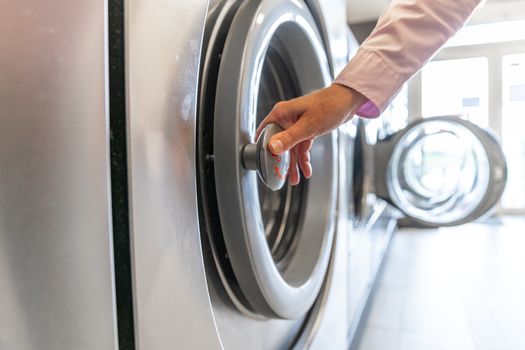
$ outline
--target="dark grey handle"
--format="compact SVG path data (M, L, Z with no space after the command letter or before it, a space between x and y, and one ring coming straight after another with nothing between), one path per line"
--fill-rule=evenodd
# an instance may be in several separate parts
M290 162L290 155L288 151L280 155L273 155L268 149L268 143L272 136L284 130L277 124L268 124L262 131L256 143L244 145L242 153L243 165L247 170L257 171L263 183L274 192L281 189L285 184Z

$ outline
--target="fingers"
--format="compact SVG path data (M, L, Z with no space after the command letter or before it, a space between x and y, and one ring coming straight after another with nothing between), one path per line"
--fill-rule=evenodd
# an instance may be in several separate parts
M312 166L311 168L309 149L310 151L313 141L311 140L307 140L290 150L290 164L288 174L288 179L291 185L293 186L297 185L300 181L300 175L299 168L300 168L305 178L310 178L312 174Z
M295 99L288 101L284 101L278 102L257 128L256 133L256 139L264 127L270 123L275 123L279 125L284 129L286 129L293 125L293 124L299 117L303 113L303 109L302 104L298 100L300 99Z
M291 185L294 186L298 184L300 179L299 171L298 169L297 162L297 158L295 153L292 149L292 152L290 152L290 162L288 174L288 179Z
M310 178L312 174L312 168L310 160L310 150L312 146L313 142L312 140L307 140L300 143L297 147L297 153L298 163L301 170L305 178Z
M297 185L300 180L300 169L305 178L310 178L312 174L312 167L310 161L310 149L312 145L313 139L317 134L320 128L315 119L305 115L303 98L298 98L290 101L280 102L275 105L273 109L266 117L259 126L256 131L256 138L258 138L263 129L270 123L275 123L281 126L284 130L271 138L267 148L274 154L279 155L290 150L290 165L288 174L288 178L291 185Z
M280 125L281 125L278 121L283 119L284 117L286 107L284 106L285 102L278 102L270 112L264 119L258 127L256 131L256 138L258 138L260 134L260 133L264 128L264 127L270 123L274 122Z
M290 127L275 135L270 139L269 146L269 150L273 153L277 155L284 153L299 143L308 139L312 139L317 136L317 128L312 123L307 116L304 116L298 120Z

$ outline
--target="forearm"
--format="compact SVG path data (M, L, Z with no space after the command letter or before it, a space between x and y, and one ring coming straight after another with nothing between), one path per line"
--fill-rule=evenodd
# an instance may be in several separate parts
M363 43L355 56L336 79L335 83L352 88L366 97L367 101L358 109L358 114L365 117L377 117L397 94L404 83L423 66L442 45L462 27L475 8L481 0L394 0L378 21L377 26L367 40Z

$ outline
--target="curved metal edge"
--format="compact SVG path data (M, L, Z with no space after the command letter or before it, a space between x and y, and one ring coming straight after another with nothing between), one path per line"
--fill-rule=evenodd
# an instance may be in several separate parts
M208 280L215 280L215 273L219 278L226 294L238 311L249 318L262 320L267 318L255 312L240 290L225 249L216 200L216 184L209 180L215 176L207 173L213 169L213 157L209 157L208 152L214 153L212 149L203 149L204 145L210 142L208 138L213 138L213 121L209 114L213 115L215 95L218 71L220 66L220 59L230 26L241 3L237 0L211 0L204 30L203 55L199 83L198 123L197 146L199 179L198 196L200 224L202 237L201 242L203 246L204 254L210 253L213 258L209 260L214 266L206 270ZM249 164L253 169L257 169L257 164ZM256 144L252 144L254 149L252 153L256 153ZM213 206L210 205L209 201L215 202Z
M138 349L164 349L176 346L182 349L222 349L213 313L207 284L200 239L197 204L195 150L197 92L201 46L208 1L202 0L170 2L151 0L126 1L126 71L128 108L130 221L136 344Z

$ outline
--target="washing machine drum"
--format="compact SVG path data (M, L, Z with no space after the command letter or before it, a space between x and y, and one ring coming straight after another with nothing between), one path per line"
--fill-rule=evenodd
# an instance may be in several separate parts
M422 119L410 124L406 128L374 146L374 152L376 175L375 188L376 194L387 200L402 211L409 219L407 223L433 227L457 225L473 221L489 213L500 199L506 185L507 169L505 158L500 145L492 133L456 116L446 116Z
M244 145L254 142L256 128L276 102L293 98L324 87L331 82L327 58L315 23L305 3L295 0L266 0L264 1L226 2L214 16L215 25L206 35L205 59L202 68L198 144L200 177L201 217L223 285L234 303L242 312L255 316L291 319L304 316L315 302L323 283L329 261L333 241L335 220L337 157L336 134L331 134L318 138L310 154L315 171L311 179L293 188L287 184L280 190L275 192L266 187L255 171L248 170L243 166L242 153Z

